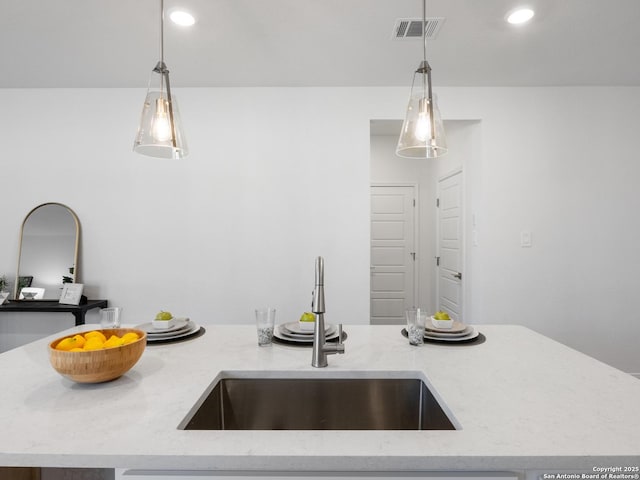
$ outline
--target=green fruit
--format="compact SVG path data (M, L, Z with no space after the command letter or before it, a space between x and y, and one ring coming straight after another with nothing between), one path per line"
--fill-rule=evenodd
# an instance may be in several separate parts
M304 312L300 318L300 321L303 322L314 322L315 320L315 314L314 314L310 312Z
M447 312L441 311L439 311L434 314L434 318L437 320L450 320L450 317Z
M155 320L159 320L168 321L172 319L174 317L173 316L170 312L166 311L161 311L156 315Z

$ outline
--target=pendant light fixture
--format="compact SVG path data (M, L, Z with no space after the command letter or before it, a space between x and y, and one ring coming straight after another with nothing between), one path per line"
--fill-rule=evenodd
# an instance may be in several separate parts
M423 59L414 75L407 111L396 150L398 156L410 158L436 158L443 155L447 152L447 147L443 123L432 91L431 76L431 68L426 59L426 45L427 41L426 28L426 0L423 0Z
M175 97L172 95L169 77L169 71L164 61L164 0L160 0L160 60L152 71L138 129L133 148L135 152L152 157L180 159L188 155L188 151L184 135L182 131L178 108Z

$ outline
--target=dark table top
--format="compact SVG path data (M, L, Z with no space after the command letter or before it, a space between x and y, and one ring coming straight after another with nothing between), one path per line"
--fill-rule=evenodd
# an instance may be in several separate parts
M60 304L57 300L11 300L0 306L0 311L15 312L84 312L96 308L103 308L107 306L108 300L87 300L85 304L75 305Z

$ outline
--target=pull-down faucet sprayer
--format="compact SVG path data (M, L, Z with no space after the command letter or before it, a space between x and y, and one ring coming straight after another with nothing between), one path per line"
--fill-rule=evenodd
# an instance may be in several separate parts
M316 316L314 328L314 337L312 357L312 367L324 367L328 366L327 355L332 354L343 354L345 350L342 340L342 324L338 325L338 344L327 344L325 336L325 326L324 319L325 307L324 284L324 261L322 257L317 257L315 264L315 285L312 300L312 311Z

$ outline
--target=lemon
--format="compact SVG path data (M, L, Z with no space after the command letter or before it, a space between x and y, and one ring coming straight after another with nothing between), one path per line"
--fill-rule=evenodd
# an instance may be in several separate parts
M84 334L84 338L88 341L92 338L99 338L103 344L106 340L105 336L102 332L98 331L91 331Z
M116 347L124 345L123 339L117 336L118 335L113 335L105 342L104 343L104 348L109 348Z
M124 334L122 338L123 344L126 344L131 343L137 340L138 340L139 336L134 332L129 332L125 334Z
M84 350L96 350L104 348L104 341L103 341L98 337L94 336L89 338L84 345Z
M450 320L450 317L447 312L443 311L439 311L435 313L434 318L437 320Z
M66 337L57 344L55 348L58 350L69 351L72 349L77 347L75 338L73 337Z
M86 338L79 334L77 334L73 336L74 341L75 339L76 347L78 348L82 348L86 342Z

